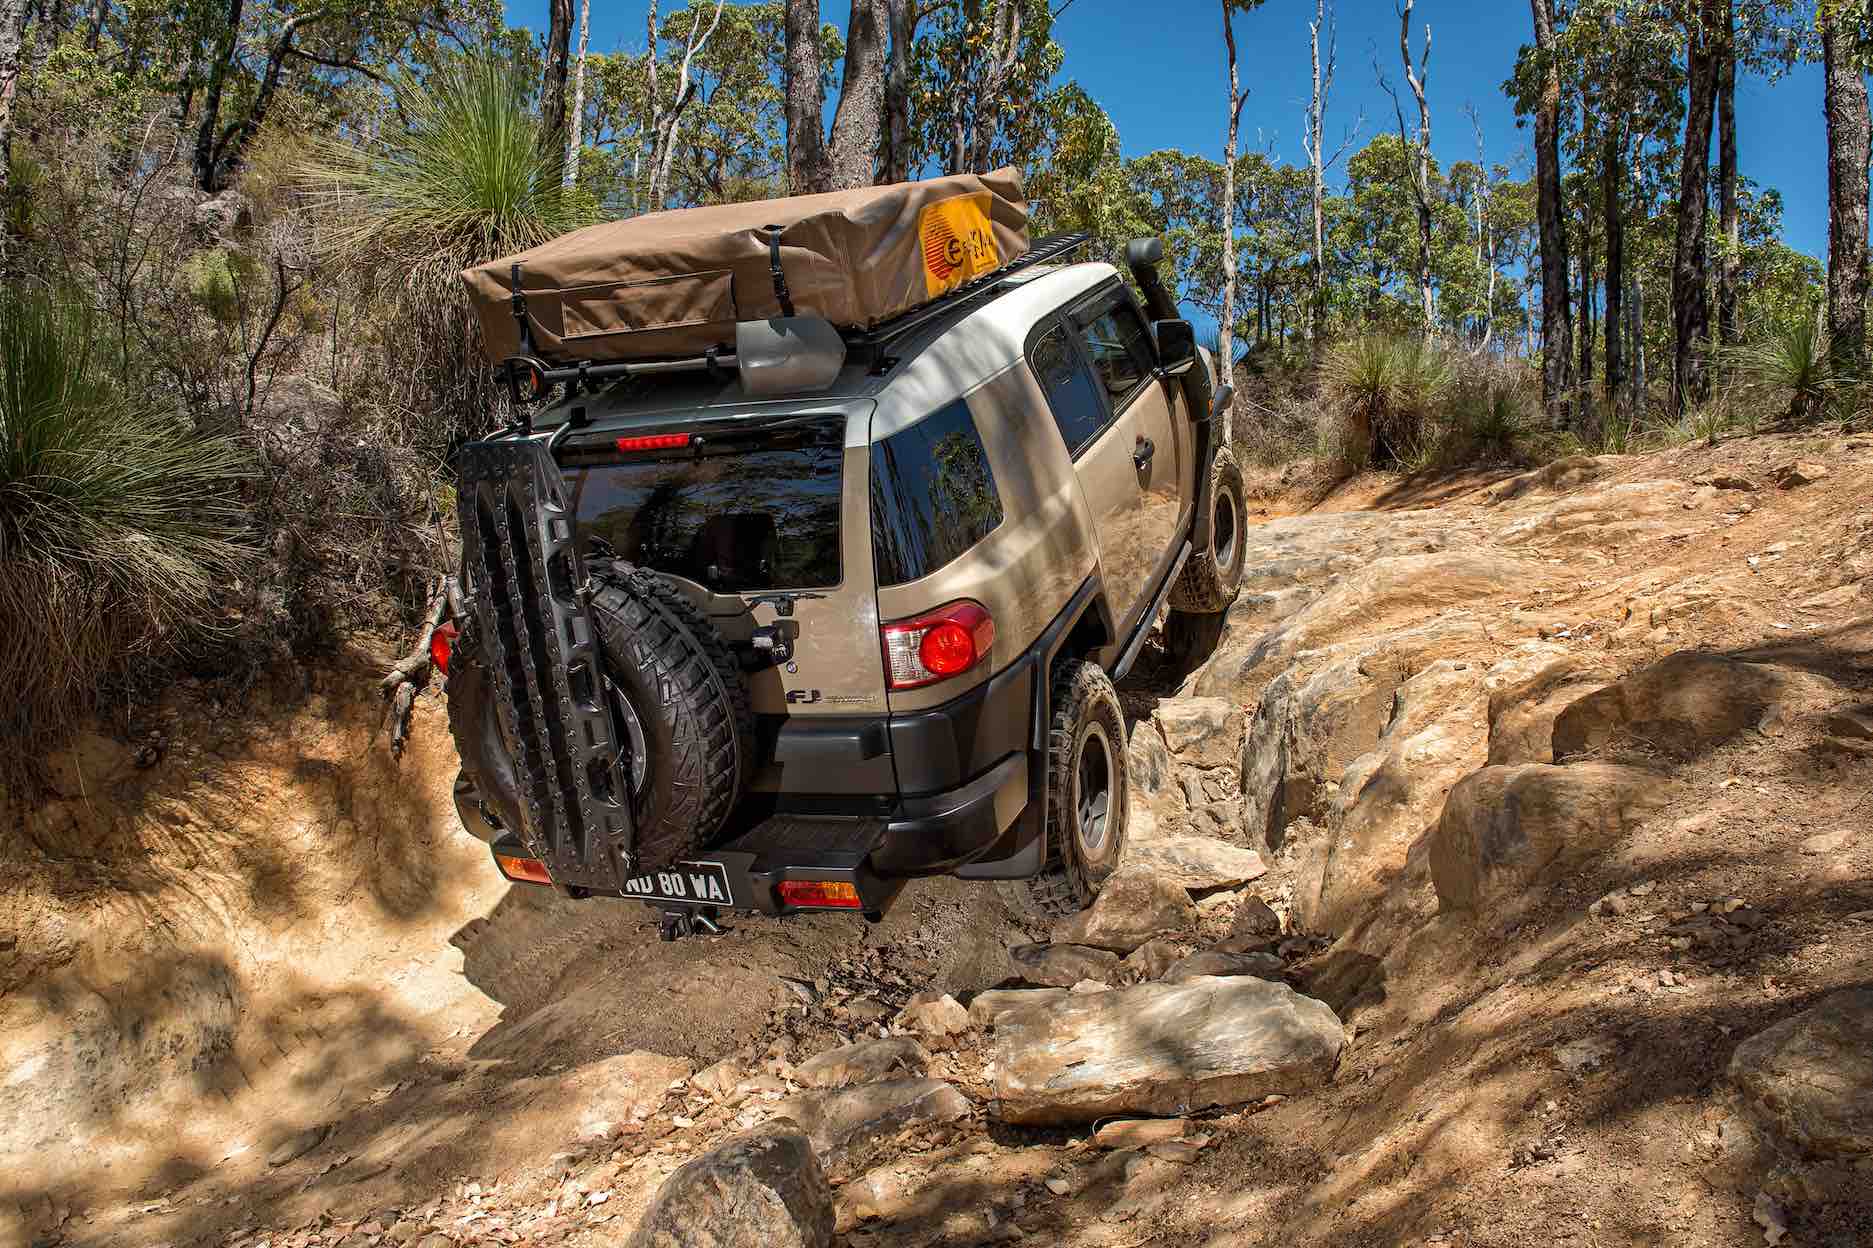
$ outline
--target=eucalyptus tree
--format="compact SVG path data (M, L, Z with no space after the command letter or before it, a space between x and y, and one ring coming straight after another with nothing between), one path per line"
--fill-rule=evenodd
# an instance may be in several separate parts
M1237 280L1235 231L1236 173L1240 118L1248 95L1240 85L1237 48L1232 17L1235 12L1248 12L1260 7L1262 0L1220 0L1222 26L1227 52L1227 75L1228 101L1222 195L1218 210L1222 248L1222 298L1218 316L1220 329L1218 351L1220 366L1228 377L1234 365L1234 315ZM1230 441L1229 413L1225 410L1222 443L1227 446Z
M1533 92L1517 100L1535 116L1536 173L1542 281L1541 347L1543 360L1543 400L1556 427L1565 427L1569 422L1573 374L1573 322L1569 298L1566 229L1566 205L1562 193L1560 139L1561 115L1561 65L1553 0L1530 0L1535 36L1532 60L1525 55L1518 71L1526 69L1533 77Z

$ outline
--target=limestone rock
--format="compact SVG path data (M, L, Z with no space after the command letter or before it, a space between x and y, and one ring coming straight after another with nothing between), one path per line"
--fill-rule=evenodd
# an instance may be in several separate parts
M1057 943L1086 945L1123 954L1129 953L1154 937L1194 927L1198 912L1184 888L1140 864L1125 864L1109 877L1092 907L1057 925L1053 936Z
M220 192L196 205L191 216L191 223L198 235L210 242L224 241L236 233L249 228L253 222L252 203L241 191L231 189Z
M1259 878L1266 873L1267 867L1258 853L1210 837L1198 836L1166 836L1148 841L1127 841L1126 862L1139 863L1188 890L1197 891L1235 887Z
M1119 955L1107 950L1068 944L1030 944L1010 948L1009 954L1023 980L1029 983L1046 987L1069 988L1084 979L1107 981L1117 972L1120 962Z
M844 1173L867 1164L879 1144L908 1126L956 1121L970 1113L970 1102L950 1084L928 1078L913 1078L802 1092L779 1102L774 1112L799 1124L830 1171ZM1015 1017L1027 1018L1027 1011Z
M1774 1025L1742 1042L1733 1055L1727 1074L1744 1109L1787 1152L1798 1157L1866 1164L1873 1156L1873 988L1835 992L1810 1009Z
M1178 984L1154 983L1069 1000L1043 1010L1027 1011L1005 1019L994 1040L994 1090L999 1118L1014 1123L1090 1122L1114 1114L1167 1115L1246 1101L1275 1092L1293 1093L1319 1085L1331 1076L1346 1041L1341 1024L1326 1004L1298 994L1288 986L1252 978L1198 978Z
M1243 728L1243 715L1239 708L1224 698L1196 697L1162 701L1153 712L1153 720L1162 735L1170 755L1182 764L1204 768L1235 766L1239 759Z
M1680 651L1566 707L1554 721L1553 753L1556 760L1589 753L1615 755L1635 744L1642 752L1682 760L1696 757L1759 722L1777 701L1785 682L1774 669L1707 654Z
M1131 982L1140 982L1158 979L1183 955L1183 949L1169 940L1155 939L1147 942L1125 958L1121 966L1121 976Z
M1093 1141L1096 1146L1109 1149L1137 1149L1183 1139L1189 1130L1190 1122L1181 1118L1162 1119L1128 1119L1104 1124L1094 1134Z
M1065 988L1049 987L1029 989L992 989L979 993L971 999L968 1009L971 1020L978 1028L991 1029L999 1025L1004 1018L1018 1011L1050 1005L1064 999L1068 994Z
M690 1081L693 1088L718 1099L728 1096L745 1078L747 1073L738 1061L733 1058L724 1058L694 1075Z
M930 1055L915 1040L908 1037L893 1037L862 1041L823 1052L800 1064L794 1071L794 1080L808 1087L823 1088L875 1082L893 1075L922 1076L926 1071Z
M932 1049L941 1050L954 1047L970 1029L969 1014L953 997L933 991L924 991L913 996L896 1020L899 1028L920 1038Z
M1265 940L1280 936L1283 928L1281 916L1261 897L1247 897L1240 903L1232 919L1228 935L1231 940Z
M1178 982L1202 976L1228 977L1247 976L1279 981L1286 969L1282 959L1270 953L1234 953L1213 949L1192 954L1179 960L1167 969L1161 978L1167 982Z
M1537 641L1525 643L1489 669L1482 684L1488 696L1489 751L1488 766L1554 762L1553 725L1556 717L1572 703L1606 686L1614 677L1587 667L1578 655L1556 642Z
M1829 477L1832 473L1826 466L1816 462L1796 460L1776 468L1770 473L1771 477L1781 489L1788 490L1815 483Z
M1834 737L1853 740L1873 740L1873 708L1856 708L1829 714L1824 721L1824 731Z
M629 1243L629 1248L738 1248L749 1243L782 1248L828 1248L833 1238L834 1216L830 1188L809 1139L791 1122L771 1121L682 1166L663 1183Z
M1429 846L1430 869L1440 903L1445 910L1474 910L1484 907L1555 867L1576 864L1609 847L1644 818L1670 803L1672 787L1655 773L1597 762L1561 767L1534 764L1486 768L1469 775L1452 790Z
M1293 901L1298 925L1314 931L1342 931L1354 926L1384 896L1389 885L1403 871L1412 848L1436 822L1452 786L1485 762L1487 732L1481 725L1484 703L1481 666L1450 657L1433 662L1397 686L1387 719L1375 747L1347 765L1329 802L1334 833L1322 840L1318 892L1296 887Z

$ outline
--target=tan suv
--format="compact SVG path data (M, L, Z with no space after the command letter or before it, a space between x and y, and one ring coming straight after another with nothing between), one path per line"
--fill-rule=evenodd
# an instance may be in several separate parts
M448 659L450 715L464 764L456 795L464 825L491 843L502 873L577 894L637 898L663 908L671 937L726 910L852 909L875 919L914 875L1033 880L1038 898L1056 912L1087 904L1120 858L1127 824L1126 726L1112 682L1128 673L1162 613L1172 651L1208 634L1235 594L1243 559L1241 471L1211 440L1212 416L1229 398L1156 275L1157 242L1134 242L1127 257L1143 303L1110 264L1068 262L1084 236L1043 240L1019 260L865 334L795 335L758 360L758 342L685 368L628 370L615 381L562 369L531 379L570 390L525 427L466 448L459 460L467 604ZM790 377L825 376L790 394Z

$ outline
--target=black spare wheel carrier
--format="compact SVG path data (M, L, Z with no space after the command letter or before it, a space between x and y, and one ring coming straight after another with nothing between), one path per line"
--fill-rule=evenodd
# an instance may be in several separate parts
M630 794L619 764L618 731L602 686L599 651L588 606L589 585L577 542L567 487L552 455L549 434L530 434L469 443L458 456L459 517L466 566L475 582L473 601L498 714L515 754L522 827L514 830L530 856L543 863L556 884L573 889L615 892L638 871Z

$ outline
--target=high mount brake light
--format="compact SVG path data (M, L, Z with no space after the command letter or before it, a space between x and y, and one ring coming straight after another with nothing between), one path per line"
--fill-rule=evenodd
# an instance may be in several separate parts
M447 677L454 641L459 635L459 629L455 624L446 622L437 627L431 634L429 650L432 661L437 670Z
M944 681L969 671L988 658L995 640L995 625L988 611L979 603L966 600L952 603L919 617L888 623L881 627L889 686L895 690L913 689Z
M691 445L691 435L687 433L643 435L620 437L615 440L616 449L621 452L630 452L681 449Z

